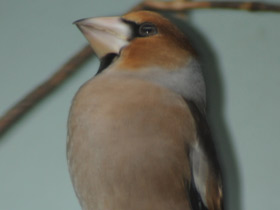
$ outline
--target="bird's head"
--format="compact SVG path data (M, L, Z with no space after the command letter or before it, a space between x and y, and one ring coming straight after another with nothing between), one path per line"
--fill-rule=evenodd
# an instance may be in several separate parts
M157 13L146 11L138 11L129 13L121 17L111 17L89 18L76 21L75 23L85 36L101 61L101 65L105 63L105 68L113 62L113 61L118 63L118 69L133 71L153 66L163 68L171 71L184 67L194 53L185 35L168 20Z
M75 23L85 36L101 61L101 64L98 73L106 69L109 74L115 72L120 73L148 80L152 82L168 88L184 97L185 99L190 100L196 103L200 110L204 111L206 96L205 85L199 63L196 59L196 55L190 44L188 38L176 27L168 20L157 13L148 11L139 11L129 13L121 17L112 17L90 18L76 21Z

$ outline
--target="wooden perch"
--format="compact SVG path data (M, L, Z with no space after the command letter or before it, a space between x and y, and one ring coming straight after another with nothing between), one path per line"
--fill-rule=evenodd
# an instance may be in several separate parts
M48 79L41 84L28 94L21 100L5 113L5 115L0 118L0 137L16 122L26 113L41 100L45 97L50 93L64 81L68 78L83 64L94 54L89 44L82 49L78 52L71 58L62 66Z
M254 12L280 12L280 5L266 3L258 2L249 2L227 1L204 1L199 2L179 1L164 2L152 1L145 1L136 7L136 9L141 9L145 8L146 9L161 10L179 12L195 9L227 9L242 10Z
M78 52L71 58L61 67L56 71L56 73L28 94L3 115L0 119L0 137L16 122L33 107L40 101L49 94L53 91L75 72L83 64L90 58L93 53L89 45ZM174 0L170 2L150 1L144 1L129 11L143 10L141 9L160 10L164 10L176 12L180 12L195 9L227 9L244 10L256 12L257 11L276 12L280 12L280 5L275 5L266 3L256 2L234 2L236 1L228 2L217 1L207 2L194 2L178 0Z

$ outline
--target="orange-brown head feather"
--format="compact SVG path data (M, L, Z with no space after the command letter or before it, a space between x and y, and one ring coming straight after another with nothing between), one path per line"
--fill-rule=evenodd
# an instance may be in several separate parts
M187 64L190 57L195 54L189 43L189 41L185 35L168 20L164 18L160 15L154 12L144 11L139 11L126 14L122 18L127 21L133 22L140 25L141 24L147 22L153 23L156 27L158 33L152 36L144 37L137 37L130 41L132 42L122 50L120 57L121 62L119 68L124 69L135 70L154 66L163 68L169 70L175 70L182 67Z
M196 58L196 54L192 48L188 39L181 31L168 20L157 13L146 11L138 11L129 13L121 17L107 17L83 19L75 22L75 23L83 33L90 43L97 55L101 59L101 64L98 73L104 70L108 73L118 73L116 75L124 75L119 73L129 73L129 75L141 78L168 88L184 97L185 99L195 102L202 112L205 110L205 84L198 60Z

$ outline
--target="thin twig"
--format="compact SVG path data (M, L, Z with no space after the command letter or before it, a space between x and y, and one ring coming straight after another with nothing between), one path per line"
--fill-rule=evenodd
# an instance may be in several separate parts
M160 10L171 11L177 12L190 10L195 9L227 9L244 10L254 12L280 12L280 5L266 3L258 2L249 2L227 1L224 2L220 1L208 1L200 2L178 1L162 2L156 1L145 1L138 5L137 9L136 10L145 8L146 9Z
M48 79L41 84L32 91L22 99L9 110L5 114L5 115L0 118L0 137L17 121L25 114L35 105L60 85L76 71L78 70L81 65L85 63L93 54L91 47L87 45L71 58L61 67Z
M36 88L30 93L22 99L9 110L0 119L0 137L16 122L33 107L40 101L49 94L56 88L60 85L75 72L77 71L79 67L83 64L90 58L93 53L89 45L88 45L78 52L71 58L48 79ZM266 3L256 2L224 2L218 1L206 2L200 2L182 1L176 0L169 2L162 2L156 1L146 0L134 7L129 11L143 10L141 9L162 10L166 10L170 11L179 12L195 9L233 9L240 10L255 11L280 12L280 5L275 5Z

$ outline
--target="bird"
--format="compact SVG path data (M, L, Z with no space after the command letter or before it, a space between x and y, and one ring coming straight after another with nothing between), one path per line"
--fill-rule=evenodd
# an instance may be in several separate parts
M224 209L224 196L222 171L217 152L206 117L206 89L200 62L197 54L188 37L184 34L170 21L157 12L141 10L128 13L122 16L88 18L79 20L74 23L87 39L100 61L100 66L96 74L80 87L73 99L68 118L67 145L67 159L71 178L74 189L83 210L216 210Z

